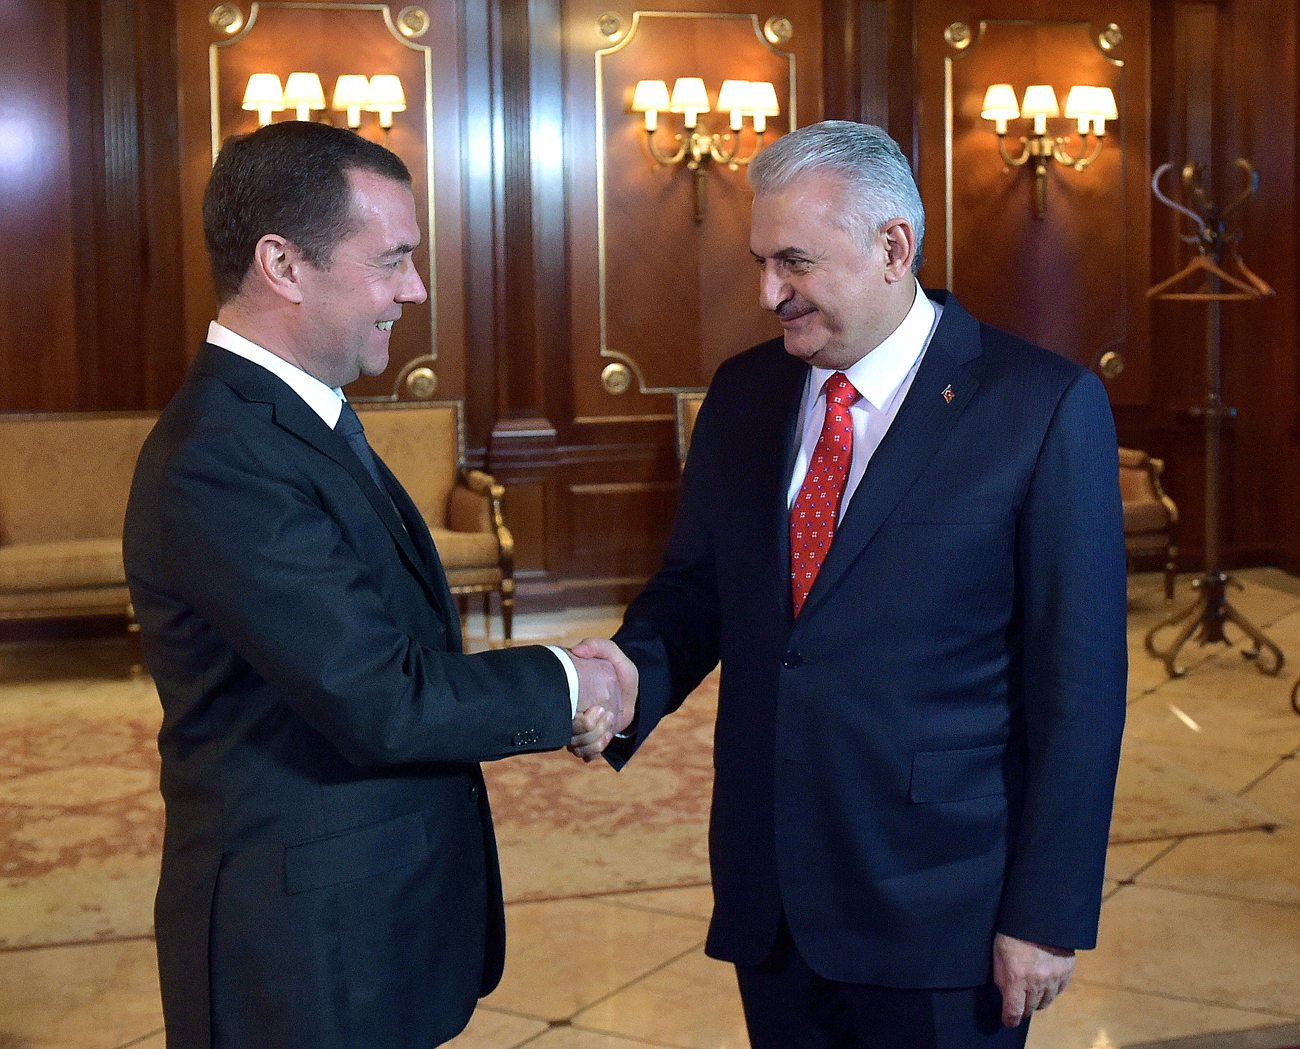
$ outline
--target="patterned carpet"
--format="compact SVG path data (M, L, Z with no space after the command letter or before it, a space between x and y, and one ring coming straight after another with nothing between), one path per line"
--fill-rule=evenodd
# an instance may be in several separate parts
M156 791L158 707L151 681L124 677L125 646L115 639L67 646L0 645L0 948L146 936L152 929L151 909L162 829L162 807ZM678 714L668 719L627 770L618 775L603 764L587 767L566 754L533 755L497 763L486 769L501 849L506 896L513 901L600 894L627 889L708 884L706 830L711 778L712 717L716 708L716 678L709 679ZM1279 822L1176 761L1157 745L1128 739L1122 764L1112 841L1129 842L1214 833ZM1260 678L1252 669L1227 664L1234 672ZM1235 660L1230 650L1215 659Z

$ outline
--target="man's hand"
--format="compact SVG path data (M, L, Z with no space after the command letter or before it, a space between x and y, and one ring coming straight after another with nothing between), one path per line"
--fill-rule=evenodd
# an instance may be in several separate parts
M585 761L591 761L603 751L613 737L616 721L621 717L622 693L616 672L612 665L603 659L586 657L570 652L578 677L578 700L569 749Z
M577 722L575 722L575 740L569 748L586 762L592 761L607 747L614 734L625 731L634 720L639 683L638 673L635 666L613 642L607 639L585 639L569 651L577 663L588 661L601 661L612 670L615 676L617 699L611 699L608 704L612 719L611 729L603 738L578 744Z
M995 937L993 951L994 980L1001 992L1003 1001L1002 1021L1006 1027L1016 1027L1036 1010L1044 1008L1067 987L1075 965L1075 951L1037 944L998 933Z

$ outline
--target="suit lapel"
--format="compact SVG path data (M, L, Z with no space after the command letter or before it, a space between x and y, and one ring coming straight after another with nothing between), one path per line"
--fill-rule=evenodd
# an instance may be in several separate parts
M226 383L248 400L269 404L276 424L346 470L356 483L391 535L408 567L421 582L435 605L443 611L449 632L459 636L459 613L452 607L445 577L436 558L426 559L417 548L408 529L399 518L394 498L381 491L344 438L336 433L285 383L261 366L222 348L205 343L196 362L196 368ZM416 534L427 530L410 500L387 468L382 469L419 523Z
M801 618L823 601L869 543L944 442L980 384L978 361L981 351L978 323L946 292L932 294L945 308L909 391L882 442L873 455L836 532L835 538L801 613Z

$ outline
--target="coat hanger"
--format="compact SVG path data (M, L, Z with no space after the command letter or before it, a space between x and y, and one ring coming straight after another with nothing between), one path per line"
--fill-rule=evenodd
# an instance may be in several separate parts
M1248 268L1234 247L1231 252L1237 275L1217 264L1228 239L1223 231L1226 218L1238 209L1258 190L1258 175L1249 161L1239 158L1236 163L1246 176L1246 187L1222 212L1206 197L1200 183L1200 165L1188 163L1183 170L1183 182L1199 207L1199 213L1171 199L1160 189L1159 179L1174 166L1168 162L1157 168L1152 179L1153 193L1166 205L1192 219L1198 227L1197 234L1181 238L1198 246L1198 254L1177 273L1149 289L1146 296L1165 299L1199 301L1225 301L1257 299L1275 294L1274 289ZM1208 291L1172 292L1167 290L1197 274L1202 274L1207 278L1215 277L1230 290L1215 292Z

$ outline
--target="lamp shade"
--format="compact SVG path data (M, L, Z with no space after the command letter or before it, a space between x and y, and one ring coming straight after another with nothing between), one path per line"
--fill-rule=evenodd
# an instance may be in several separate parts
M1059 115L1059 107L1053 88L1049 85L1031 85L1026 90L1023 105L1021 109L1021 116L1034 116L1055 117Z
M264 125L270 122L272 112L282 112L285 107L282 87L278 74L256 73L250 76L242 102L242 109L259 112L259 122Z
M766 120L768 116L778 115L780 111L774 85L769 82L752 82L750 86L749 110L753 116L755 132L763 134L766 130Z
M1090 86L1078 85L1071 88L1067 96L1065 108L1065 116L1069 118L1084 118L1091 117L1095 111L1095 97L1097 89Z
M1007 83L990 85L986 92L982 107L981 116L986 119L1015 119L1021 116L1015 93L1011 85Z
M284 84L283 100L286 107L296 107L298 120L308 120L310 110L322 110L326 107L323 90L318 74L310 72L293 72Z
M1119 116L1113 92L1110 88L1099 87L1094 89L1094 116L1104 119L1115 120Z
M779 104L774 85L769 82L754 82L750 85L750 103L746 108L752 113L773 116L780 114Z
M332 98L332 109L339 111L346 110L348 127L357 128L360 123L360 114L362 107L366 105L369 97L369 82L366 76L358 74L348 74L338 76Z
M681 77L675 81L670 104L670 110L679 114L691 110L697 112L708 112L710 108L704 81L696 77Z
M641 80L636 84L631 108L634 112L663 111L669 111L669 96L666 82L662 80Z
M736 110L744 110L752 108L749 103L751 86L748 81L740 80L725 80L719 91L717 101L717 110L725 112Z
M379 113L380 126L386 129L392 127L392 113L405 111L406 107L404 93L399 76L390 74L378 74L371 77L369 83L369 94L366 109Z

